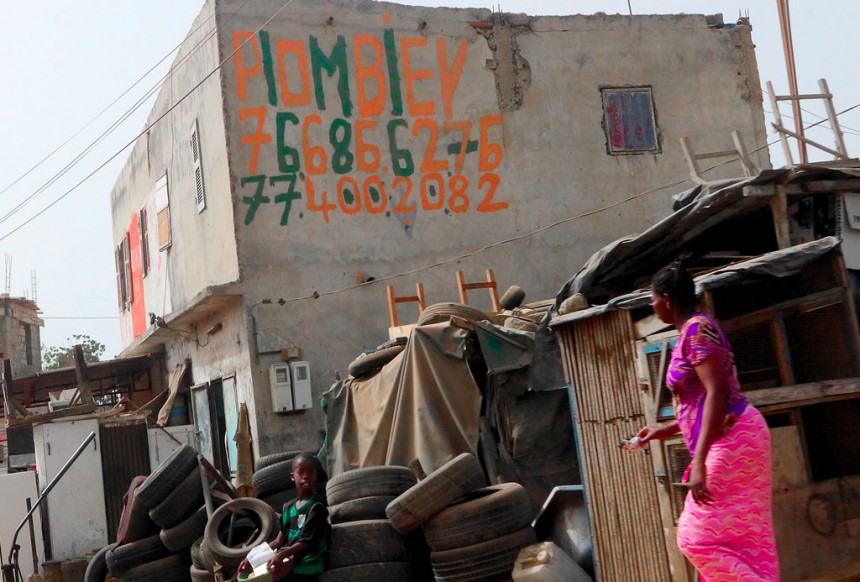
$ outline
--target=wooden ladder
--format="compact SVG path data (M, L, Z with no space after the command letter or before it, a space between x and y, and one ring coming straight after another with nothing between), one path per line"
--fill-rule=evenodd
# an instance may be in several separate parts
M486 282L468 283L466 282L462 271L457 271L456 278L460 300L461 304L468 305L469 303L467 293L468 290L477 289L489 289L490 297L493 311L498 312L501 310L497 288L497 283L492 269L486 269Z
M416 283L416 294L411 296L396 296L393 285L386 285L390 323L390 327L399 327L398 321L397 306L398 303L413 302L417 302L419 306L419 315L426 308L423 283Z

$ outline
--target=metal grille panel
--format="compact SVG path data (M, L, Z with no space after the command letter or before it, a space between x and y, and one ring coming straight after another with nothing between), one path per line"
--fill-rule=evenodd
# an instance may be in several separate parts
M115 540L123 505L123 497L127 491L130 483L135 476L150 474L147 430L145 420L141 419L129 422L104 424L100 425L100 436L106 511L109 540L112 544Z

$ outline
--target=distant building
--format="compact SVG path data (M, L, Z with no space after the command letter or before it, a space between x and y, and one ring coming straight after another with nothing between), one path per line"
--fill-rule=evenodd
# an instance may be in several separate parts
M41 353L40 328L44 326L44 321L39 317L40 311L36 303L32 300L20 297L13 297L3 294L0 298L0 353L2 357L10 359L13 377L31 375L41 371Z
M388 315L384 283L371 281L413 271L390 281L403 296L423 282L428 303L457 301L455 271L475 282L491 267L501 288L520 284L532 300L549 298L594 250L627 233L643 230L671 212L671 198L689 172L678 140L687 135L698 153L731 149L731 130L739 129L756 166L769 168L762 96L750 26L703 15L528 17L475 9L421 8L378 2L297 0L286 6L280 1L208 0L191 28L149 117L150 130L138 140L115 183L111 196L123 356L165 350L168 370L188 358L194 385L187 396L207 456L219 456L240 402L247 402L256 454L320 446L323 421L318 398L358 354L387 340ZM270 383L287 379L282 357L308 361L311 397L286 414L275 410ZM740 163L715 163L708 179L742 175ZM401 305L401 321L418 315L413 305ZM474 293L473 305L489 309L486 293Z

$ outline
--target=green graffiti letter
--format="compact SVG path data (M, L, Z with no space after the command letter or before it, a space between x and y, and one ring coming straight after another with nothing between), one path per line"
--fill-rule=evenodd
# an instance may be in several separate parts
M295 173L300 170L300 160L298 150L294 147L287 145L286 140L286 127L287 121L298 127L299 119L293 112L277 112L276 117L277 158L279 169L283 174Z
M392 106L392 115L402 115L403 111L403 103L401 89L401 82L398 67L398 59L395 42L394 33L392 29L386 29L384 32L384 41L385 53L389 75Z
M315 88L315 95L318 109L322 111L326 110L325 93L323 84L322 71L326 72L328 77L333 77L337 72L338 76L338 91L342 106L343 114L346 118L351 116L352 106L349 90L349 84L346 54L346 43L343 35L338 35L337 41L333 47L330 55L325 55L321 49L317 38L310 35L310 43L311 65Z
M264 74L267 83L268 91L268 98L270 105L274 106L278 104L277 97L277 92L273 64L269 35L266 30L260 30L259 33L262 55L262 59Z

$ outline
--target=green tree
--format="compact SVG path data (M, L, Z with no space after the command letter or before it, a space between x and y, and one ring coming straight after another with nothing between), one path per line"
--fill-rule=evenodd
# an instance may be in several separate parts
M67 345L61 346L51 346L43 348L42 355L42 368L45 370L55 369L72 364L73 366L74 358L74 345L81 345L85 363L98 362L106 349L105 345L86 335L75 334L66 340Z

